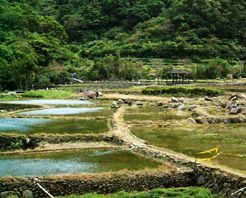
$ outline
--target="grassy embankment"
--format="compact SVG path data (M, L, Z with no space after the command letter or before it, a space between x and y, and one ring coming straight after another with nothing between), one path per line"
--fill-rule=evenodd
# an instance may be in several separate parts
M199 188L194 188L191 187L187 188L179 188L161 189L157 189L145 192L132 192L134 193L121 192L114 194L107 195L95 194L89 194L78 196L79 195L74 195L62 197L59 198L160 198L158 197L166 198L170 197L177 198L188 198L192 197L193 198L222 198L221 196L212 194L209 189Z
M30 98L47 99L66 99L73 98L75 95L75 93L69 90L37 90L33 91L28 91L22 94L10 93L0 93L0 100L2 101L6 101L23 99Z

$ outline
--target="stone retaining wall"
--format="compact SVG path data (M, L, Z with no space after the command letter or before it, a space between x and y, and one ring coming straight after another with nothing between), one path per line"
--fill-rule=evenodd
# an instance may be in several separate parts
M95 192L104 194L105 193L114 193L122 190L127 191L141 191L159 188L179 187L183 187L192 186L194 183L194 177L192 172L188 170L171 170L167 171L161 170L151 170L153 171L148 171L108 173L102 174L93 174L75 175L67 176L45 177L39 177L39 183L53 195L56 196L60 195L81 194L90 193ZM20 197L25 198L29 198L24 196L23 197L23 192L32 192L35 198L46 198L47 196L41 191L35 183L34 185L32 178L2 178L0 181L0 193L4 194L8 193L16 194Z
M1 135L0 138L0 151L10 150L23 149L33 149L37 147L41 142L44 142L52 144L57 144L71 142L99 142L103 141L111 143L111 142L115 142L114 137L104 134L106 135L30 135L24 136L26 135ZM119 140L117 144L120 144Z
M235 197L242 198L246 197L246 190L243 191L235 196L231 196L231 194L242 188L246 186L246 177L242 175L232 173L225 171L218 167L212 167L206 166L202 164L196 164L188 156L184 157L181 155L177 155L174 153L166 152L157 148L151 146L145 147L134 145L128 142L123 142L119 138L119 144L129 145L128 146L133 151L139 154L171 163L181 167L188 167L193 169L193 176L192 178L195 186L210 188L212 192L224 195L226 197ZM114 137L116 143L117 138L118 137Z

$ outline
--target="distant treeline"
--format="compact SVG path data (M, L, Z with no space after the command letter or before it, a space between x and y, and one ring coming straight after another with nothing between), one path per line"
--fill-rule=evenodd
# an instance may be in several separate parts
M244 61L246 56L246 0L240 0L141 0L93 0L82 0L0 0L0 89L14 89L19 88L26 89L36 85L43 86L68 82L71 74L75 74L79 78L92 80L113 79L119 79L128 80L142 78L149 78L151 74L151 68L145 66L140 62L131 62L121 59L121 57L189 59L199 63L202 59L212 59L209 64L195 69L193 73L197 78L213 78L224 77L233 70L237 68L237 77L245 76L245 69L243 65L230 64L231 60ZM216 67L219 62L216 74L210 74L211 67ZM233 65L234 69L230 69Z

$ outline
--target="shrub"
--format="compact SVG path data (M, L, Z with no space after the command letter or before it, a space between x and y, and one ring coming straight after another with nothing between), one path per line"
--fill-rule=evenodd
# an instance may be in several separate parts
M212 88L207 88L189 87L148 87L142 91L143 94L152 95L164 95L185 96L208 96L212 97L217 96L223 94L223 91L218 89Z

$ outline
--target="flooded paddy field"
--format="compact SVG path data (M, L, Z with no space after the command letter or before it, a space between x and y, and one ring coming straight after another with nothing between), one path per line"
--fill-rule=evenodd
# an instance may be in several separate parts
M102 108L98 107L93 107L89 108L85 107L76 107L72 108L67 107L65 108L53 108L37 110L30 111L19 113L21 115L35 116L50 115L70 115L83 114L93 112L98 112L102 110Z
M210 149L218 146L222 152L220 156L213 160L212 163L223 165L236 170L240 172L246 173L246 152L246 124L228 124L200 125L192 124L190 125L174 126L170 126L162 128L161 127L135 126L131 127L131 132L139 138L146 140L150 144L158 147L171 149L171 150L191 156L195 157L198 152Z
M184 119L189 117L189 113L183 112L179 112L178 114L176 110L172 110L166 109L162 107L153 106L149 105L144 105L143 107L128 109L125 115L124 116L125 121L140 120L140 121L149 120L163 120L161 121L170 120L179 120Z
M17 105L22 106L45 105L42 109L41 106L36 106L36 109L34 108L26 110L22 109L4 114L0 118L0 134L8 134L12 133L31 134L45 133L54 134L93 134L106 133L108 130L108 118L112 115L113 111L103 103L98 102L75 100L22 100L18 101L9 101L6 103L1 103L4 105ZM100 107L101 103L104 107ZM98 116L102 119L97 119Z
M0 118L0 134L8 134L12 133L27 134L36 134L40 133L53 134L93 134L106 133L108 130L107 124L107 120L102 120L90 119L86 120L80 119L55 119L49 118L51 119L43 118Z
M30 154L3 156L0 157L0 176L41 176L50 175L69 174L80 173L78 174L88 173L113 172L126 169L129 170L139 170L147 168L150 169L159 167L161 165L164 167L161 163L135 154L127 150L121 150L117 149L109 150L96 150L85 150L67 151L47 153Z
M50 100L48 99L43 100L41 99L35 100L37 99L32 99L34 100L23 100L11 101L3 102L7 104L11 104L28 105L57 105L68 105L66 106L73 105L88 105L93 104L93 102L86 100L75 100L55 99Z

